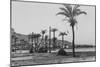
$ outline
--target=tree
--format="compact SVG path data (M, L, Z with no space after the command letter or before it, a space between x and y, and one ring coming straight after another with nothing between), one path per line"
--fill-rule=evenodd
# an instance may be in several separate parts
M32 31L32 33L28 35L29 42L31 39L31 44L30 53L33 53L33 43L34 37L34 33Z
M51 52L51 25L49 28L49 48L48 49L50 54Z
M21 39L20 42L21 49L26 49L27 45L28 45L26 41L23 39Z
M39 43L39 38L42 36L39 34L35 34L37 42L36 44L35 42L35 46L37 52L38 51Z
M14 33L11 35L12 43L14 40L14 44L15 46L18 39L17 35L16 37L16 32L12 32Z
M29 34L28 37L28 42L30 43L31 38L31 34Z
M12 47L12 51L16 51L17 50L13 48L16 47L14 48L16 48L17 45L17 42L18 38L15 34L15 32L12 36L11 34L11 43L14 43L12 46L15 46L13 47Z
M14 39L14 44L17 45L16 43L18 39L19 38L15 36Z
M45 49L48 50L48 35L45 35Z
M41 31L42 35L42 40L41 41L43 45L44 43L44 35L46 32L46 30L43 30Z
M60 32L59 36L62 36L62 49L64 46L64 36L67 35L65 32Z
M47 46L48 40L48 35L45 35L45 46Z
M56 41L55 32L59 29L54 28L51 30L53 33L53 45L55 49Z
M70 25L72 28L73 37L72 44L73 48L72 46L73 50L73 57L75 57L75 41L74 43L75 39L74 27L76 23L77 25L77 22L76 17L82 14L86 14L84 15L88 14L86 12L81 10L80 8L79 10L80 5L76 5L72 6L72 5L63 4L64 6L64 8L59 8L63 11L56 14L59 15L64 15L65 17L64 21L65 20L67 20L70 24Z

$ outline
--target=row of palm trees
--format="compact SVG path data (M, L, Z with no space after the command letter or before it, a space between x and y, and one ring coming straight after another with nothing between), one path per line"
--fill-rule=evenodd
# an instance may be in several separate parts
M51 40L54 41L53 42L52 46L54 47L52 48L56 48L56 43L57 37L55 35L56 31L58 31L58 29L54 28L51 29L51 27L49 31L51 33L52 32L53 32L53 36L52 40L51 38L51 34L49 34L49 38L48 35L45 35L47 31L48 30L43 30L42 29L41 34L37 34L32 32L32 33L28 35L29 41L31 40L32 46L34 41L35 45L35 49L39 48L41 43L43 47L44 46L47 47L49 45L48 49L49 47L49 52L51 52L50 49L51 44ZM64 36L68 34L65 32L60 32L59 36L62 36L62 45L64 45ZM39 42L40 36L41 38L41 42ZM49 42L48 43L48 41L49 41ZM47 46L47 44L48 44L48 45ZM63 46L62 47L63 49Z

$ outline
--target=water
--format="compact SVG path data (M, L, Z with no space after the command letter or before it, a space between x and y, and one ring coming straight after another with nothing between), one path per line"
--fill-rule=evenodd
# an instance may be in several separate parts
M84 52L95 51L95 48L77 48L76 47L75 52ZM67 52L72 52L72 49L63 49ZM57 52L59 49L55 50L52 50L52 52Z

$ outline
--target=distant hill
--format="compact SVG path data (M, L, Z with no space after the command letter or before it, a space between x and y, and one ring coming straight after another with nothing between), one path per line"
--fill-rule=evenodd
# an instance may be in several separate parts
M23 40L28 41L28 35L26 35L18 33L15 32L14 29L11 29L11 35L15 35L18 39L18 40L25 39ZM57 44L61 45L62 44L62 40L56 40ZM64 44L71 45L71 42L67 41L64 41ZM53 43L53 40L50 41ZM42 38L38 39L41 40L41 39ZM48 39L48 41L49 41L49 40Z
M18 39L19 40L23 39L28 42L28 35L17 33L13 30L15 29L11 29L11 35L15 35ZM80 45L76 44L75 47L78 48L84 48L95 47L95 45L87 45L85 44L81 45L83 44ZM64 44L68 46L69 46L70 49L72 47L72 43L68 41L64 41ZM56 41L57 45L62 45L62 40L58 40L58 38ZM51 44L53 44L53 40L51 40ZM41 41L41 38L38 40ZM49 40L48 41L49 43Z

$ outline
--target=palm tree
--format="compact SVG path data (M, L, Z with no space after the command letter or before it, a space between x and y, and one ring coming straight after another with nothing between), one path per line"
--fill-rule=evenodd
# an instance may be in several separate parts
M45 45L47 49L48 39L48 35L45 35Z
M30 53L33 53L33 43L34 37L34 33L32 31L32 33L28 35L29 42L31 39L31 44Z
M60 32L59 36L62 36L62 49L64 45L64 36L67 35L65 32Z
M49 28L49 48L48 49L50 54L51 52L51 25Z
M55 40L56 42L55 32L59 29L54 28L51 30L53 33L53 45L54 47L56 43Z
M42 39L41 41L44 45L44 35L46 32L46 30L43 30L41 31L42 35Z
M31 35L29 35L32 43L32 47L33 45L34 35L33 31Z
M72 6L71 5L63 4L64 6L64 8L59 8L63 11L56 14L59 15L64 15L65 17L64 21L65 20L67 20L70 24L70 25L72 28L73 38L72 42L73 50L73 57L75 57L75 45L74 40L75 42L75 38L74 27L76 23L77 25L77 22L76 17L82 14L88 14L84 11L82 11L79 9L80 5L76 5Z
M37 44L39 40L38 39L42 36L39 34L35 34L37 39Z
M23 39L21 39L20 42L21 48L24 49L26 45L26 41Z
M42 36L39 34L35 34L35 36L37 43L35 43L35 46L37 52L38 50L39 42L39 38Z
M31 38L31 34L29 34L28 37L28 42L30 43Z

